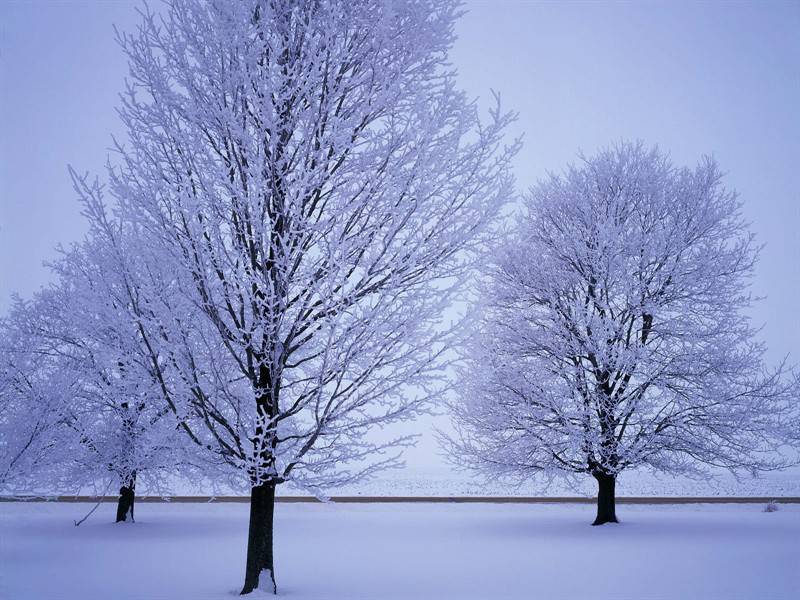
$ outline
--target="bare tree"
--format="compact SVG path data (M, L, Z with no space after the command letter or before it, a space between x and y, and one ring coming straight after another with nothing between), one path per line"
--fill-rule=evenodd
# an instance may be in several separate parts
M276 592L273 555L273 511L276 485L289 481L316 492L399 463L395 450L409 438L377 440L366 435L373 428L418 414L445 387L440 380L456 330L442 319L472 261L472 251L512 190L507 163L517 144L502 148L502 131L512 117L495 108L487 125L479 122L477 106L456 89L446 58L458 9L450 0L386 1L170 1L161 19L147 12L138 33L120 38L130 60L131 78L120 113L128 129L129 147L119 147L119 164L110 171L111 190L123 218L141 237L142 258L173 292L164 293L148 273L137 286L148 307L141 314L142 336L166 361L151 360L164 400L179 415L182 428L215 466L225 466L250 488L251 511L244 595L264 583Z
M750 472L787 465L780 452L797 420L783 366L770 370L763 365L764 346L754 340L755 332L745 313L752 302L747 288L759 251L741 214L738 196L723 187L717 164L707 157L694 170L674 167L663 153L625 142L540 183L527 198L527 211L513 235L501 245L489 270L484 318L465 373L466 393L452 406L458 432L450 441L469 465L490 475L514 477L590 474L599 486L596 525L615 521L615 481L621 471L639 467L679 474L703 474L707 466Z

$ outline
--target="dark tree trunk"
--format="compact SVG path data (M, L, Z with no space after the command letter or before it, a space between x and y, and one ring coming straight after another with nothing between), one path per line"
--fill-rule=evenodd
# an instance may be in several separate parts
M134 517L135 487L136 479L136 472L134 471L128 481L121 486L119 492L119 496L117 509L116 522L123 522L127 521L129 516L131 522L135 522Z
M249 531L245 583L240 595L248 594L261 585L261 589L266 589L267 580L260 581L260 577L269 577L273 593L277 594L273 557L273 533L275 490L276 486L274 482L268 482L251 488Z
M618 523L615 511L615 490L616 476L614 475L601 472L596 472L592 474L598 483L597 515L593 525L601 525L607 523Z

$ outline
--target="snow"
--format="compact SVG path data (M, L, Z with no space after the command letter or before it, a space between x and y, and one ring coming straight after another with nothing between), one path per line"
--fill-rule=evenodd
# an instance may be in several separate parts
M384 599L591 598L595 600L627 598L772 599L796 598L800 585L800 506L786 504L778 512L764 513L762 505L618 505L621 524L590 528L593 508L587 505L455 504L278 504L276 510L276 572L279 596L295 600ZM114 506L106 503L79 528L72 521L84 515L92 505L59 503L0 503L0 598L86 600L101 599L229 599L237 594L243 581L248 507L244 504L172 504L139 504L136 524L113 524ZM257 590L256 598L273 597Z
M262 591L274 594L275 590L275 585L273 581L273 574L271 569L262 569L259 575L259 582L258 589Z

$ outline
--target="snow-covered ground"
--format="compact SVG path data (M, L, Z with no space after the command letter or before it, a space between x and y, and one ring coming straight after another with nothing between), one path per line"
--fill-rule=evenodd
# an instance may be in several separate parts
M421 504L278 504L276 519L277 572L280 596L293 599L467 599L536 598L544 600L571 599L797 599L800 586L800 505L785 505L776 513L763 513L761 505L619 505L622 524L591 528L592 506L580 505ZM136 524L112 524L114 505L104 503L86 523L76 528L71 521L86 514L91 505L58 503L4 503L0 505L0 598L81 600L106 599L233 599L243 578L247 517L246 504L139 504Z

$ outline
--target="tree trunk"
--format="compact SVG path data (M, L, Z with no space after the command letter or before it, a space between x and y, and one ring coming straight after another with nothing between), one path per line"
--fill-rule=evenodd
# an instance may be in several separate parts
M273 593L277 595L277 589L274 570L273 555L273 531L275 492L276 486L274 482L268 482L251 488L250 514L245 582L240 595L248 594L261 585L261 589L266 590L269 584ZM269 582L264 578L269 577Z
M130 516L130 521L134 523L134 510L135 492L136 472L134 471L128 481L120 487L116 519L116 522L126 522Z
M598 483L597 515L593 525L601 525L607 523L618 523L615 511L615 490L616 476L614 475L601 472L596 472L592 474Z

